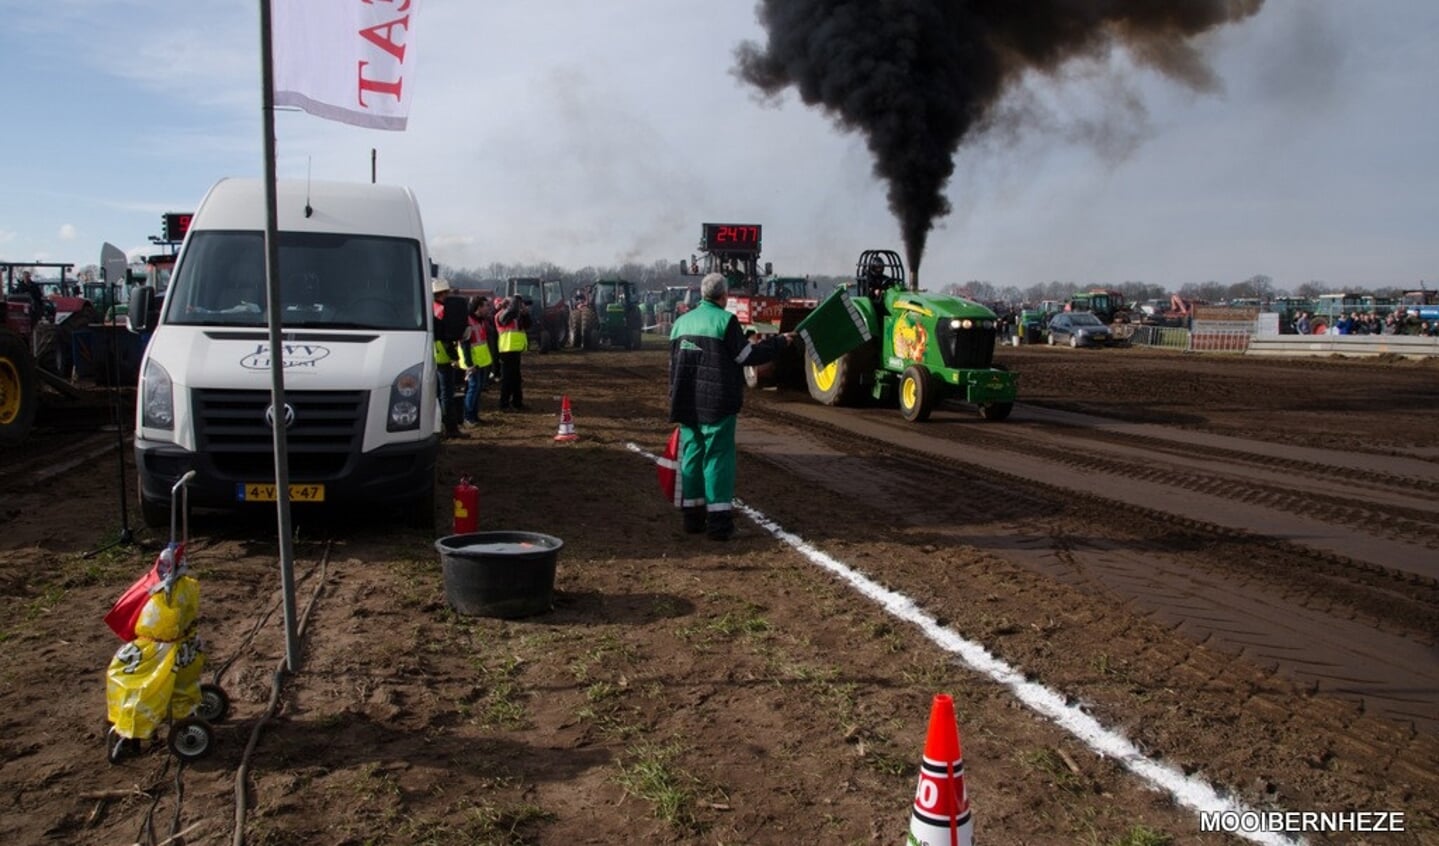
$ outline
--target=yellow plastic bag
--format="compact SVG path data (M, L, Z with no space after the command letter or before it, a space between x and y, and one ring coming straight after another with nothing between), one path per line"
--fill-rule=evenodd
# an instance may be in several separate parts
M120 736L129 739L148 739L169 719L182 719L193 714L200 704L200 677L204 664L203 644L198 632L199 584L193 577L183 576L176 580L168 598L163 590L149 596L136 624L136 638L117 650L107 670L107 718Z

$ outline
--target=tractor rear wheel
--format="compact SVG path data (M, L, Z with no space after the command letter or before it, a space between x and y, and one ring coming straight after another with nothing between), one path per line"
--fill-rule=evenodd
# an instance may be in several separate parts
M587 308L581 316L581 343L585 350L595 350L599 348L600 341L597 316L593 310Z
M979 406L979 412L981 417L986 420L1002 421L1008 418L1013 408L1013 402L998 402L994 403L984 403Z
M21 336L0 327L0 444L17 444L27 436L34 420L37 402L37 375L29 347Z
M806 356L805 363L806 380L810 394L816 401L828 406L851 406L861 404L865 396L866 383L872 376L875 356L873 345L867 344L846 353L823 368Z
M749 389L757 390L775 386L774 369L772 364L768 363L760 366L745 366L743 370L744 380Z
M1009 417L1013 408L1013 401L1007 402L998 402L980 403L978 407L981 418L986 420L1003 421ZM993 369L1007 372L1009 368L1005 365L1000 363L993 363Z
M904 370L899 383L899 406L902 416L909 422L923 422L929 418L935 405L937 392L931 373L924 365L912 364Z

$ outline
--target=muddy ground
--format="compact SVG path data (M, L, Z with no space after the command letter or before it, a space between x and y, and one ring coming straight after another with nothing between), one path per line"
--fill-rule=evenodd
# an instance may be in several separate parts
M241 844L898 843L906 833L933 695L954 695L978 842L990 844L1222 844L1246 839L1203 831L1185 791L1204 784L1243 809L1403 813L1401 833L1304 834L1309 843L1439 844L1439 535L1439 366L1406 360L1256 359L1143 351L1004 348L999 357L1021 375L1021 403L1008 423L983 422L965 406L946 407L916 428L888 409L828 410L791 391L753 393L741 421L742 536L725 544L687 535L659 492L650 458L666 441L663 348L652 338L644 351L531 355L526 363L527 414L499 415L487 393L482 426L444 445L436 532L409 529L381 514L294 513L298 645L294 672L285 672L275 514L192 515L190 564L200 581L209 674L233 699L209 757L182 767L160 747L112 766L104 754L105 668L119 644L101 617L169 536L125 514L137 542L123 546L116 431L50 428L0 457L0 574L4 580L0 707L0 843L236 842ZM481 488L480 528L541 532L561 539L552 611L519 620L461 616L448 607L435 538L449 531L448 489L464 472ZM952 647L957 637L1058 696L1061 715L1043 714ZM1102 754L1066 726L1065 715L1084 715L1137 750L1132 760ZM578 441L555 442L561 396L571 397ZM898 613L858 587L860 577L915 604ZM1154 781L1152 769L1174 774L1180 793Z

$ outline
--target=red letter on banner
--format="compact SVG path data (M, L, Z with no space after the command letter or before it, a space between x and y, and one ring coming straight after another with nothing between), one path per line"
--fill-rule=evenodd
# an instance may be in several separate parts
M395 26L407 31L408 15L387 23L366 28L359 31L359 35L394 57L397 61L404 62L405 45L396 42L393 38Z
M392 82L385 82L366 78L363 72L369 63L361 60L358 64L358 84L357 99L361 107L368 108L362 95L367 91L393 96L397 101L401 99L402 78Z

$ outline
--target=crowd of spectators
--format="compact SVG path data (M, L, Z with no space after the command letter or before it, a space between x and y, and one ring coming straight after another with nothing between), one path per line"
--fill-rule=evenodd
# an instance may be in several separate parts
M1439 321L1424 320L1417 311L1401 306L1391 312L1381 316L1377 311L1364 312L1352 311L1346 315L1342 314L1331 322L1325 319L1303 311L1296 312L1293 321L1294 331L1299 334L1311 334L1317 331L1341 335L1403 335L1439 337ZM1322 330L1315 328L1321 324L1327 327Z

